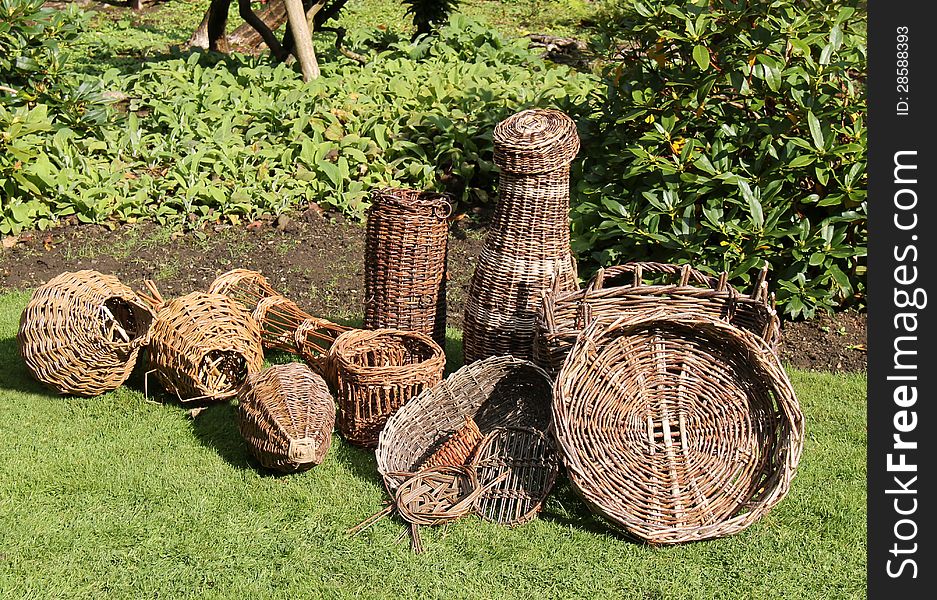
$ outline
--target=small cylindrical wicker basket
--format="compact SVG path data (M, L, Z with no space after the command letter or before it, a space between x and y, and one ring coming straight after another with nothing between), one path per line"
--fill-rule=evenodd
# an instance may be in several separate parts
M162 384L183 402L199 400L225 400L235 396L248 376L261 370L263 363L260 327L238 303L226 296L194 292L166 303L158 312L150 333L148 348L149 364Z
M466 303L463 336L464 355L466 364L488 356L509 355L524 359L531 358L537 307L541 292L552 287L563 291L576 289L578 285L575 262L570 249L569 198L569 165L579 150L579 140L574 121L557 110L525 110L499 123L494 130L495 163L500 167L499 200L471 281Z
M389 328L426 333L440 346L445 348L448 218L451 208L444 195L407 189L386 188L374 192L368 214L365 253L365 308L364 327L368 329Z
M629 316L611 324L593 323L578 338L555 381L553 411L556 435L571 482L592 508L635 538L654 544L668 544L722 537L743 530L786 496L800 458L803 442L803 417L789 379L772 350L763 339L722 321L691 314L682 316L664 312L662 316Z
M20 353L31 375L60 394L94 396L117 388L129 377L135 365L140 348L146 341L154 313L144 300L115 277L90 270L61 273L36 290L22 313L17 337Z
M238 403L238 423L241 434L253 456L266 468L286 472L300 471L321 464L330 446L335 417L335 404L324 380L301 362L272 366L248 377Z
M372 330L352 330L341 335L332 346L329 356L331 376L335 386L339 411L338 422L340 431L348 442L367 447L376 447L378 437L388 418L409 400L440 382L445 365L445 355L438 345L426 334L389 329Z

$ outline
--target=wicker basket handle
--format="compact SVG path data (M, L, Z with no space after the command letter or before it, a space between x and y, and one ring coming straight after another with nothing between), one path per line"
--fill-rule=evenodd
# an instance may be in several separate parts
M631 262L621 265L605 268L601 268L585 287L587 292L596 291L605 287L609 280L631 275L630 286L635 287L643 285L644 276L650 274L661 274L673 276L675 284L684 287L691 283L710 287L716 289L720 287L720 279L709 276L689 265L678 265L666 263L646 262Z

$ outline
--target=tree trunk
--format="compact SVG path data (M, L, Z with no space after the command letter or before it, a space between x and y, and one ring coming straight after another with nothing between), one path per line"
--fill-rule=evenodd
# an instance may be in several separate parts
M249 23L243 23L233 31L227 39L230 47L246 52L255 53L263 43L263 38ZM274 31L281 27L287 20L286 8L283 0L270 0L266 6L256 15Z
M304 81L318 78L320 73L312 42L310 28L303 5L302 0L284 0L288 16L288 20L295 46L295 54L300 64ZM322 7L322 3L318 3L310 8L310 12L318 12Z
M228 52L228 45L225 33L226 23L231 0L212 0L199 26L190 38L187 44L190 47L195 47L222 52Z

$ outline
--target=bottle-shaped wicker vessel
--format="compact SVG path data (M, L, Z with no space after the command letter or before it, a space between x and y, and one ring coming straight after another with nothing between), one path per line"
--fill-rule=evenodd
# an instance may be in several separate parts
M365 254L365 307L364 328L369 329L390 328L425 333L444 349L446 320L446 260L450 206L443 195L407 189L388 189L374 191L368 215Z
M499 123L494 129L494 161L500 169L500 198L471 282L466 305L463 336L465 363L496 355L510 355L526 359L531 358L537 309L541 292L547 289L574 290L577 286L576 266L570 248L569 203L569 166L579 149L579 140L574 122L564 113L554 110L525 110Z

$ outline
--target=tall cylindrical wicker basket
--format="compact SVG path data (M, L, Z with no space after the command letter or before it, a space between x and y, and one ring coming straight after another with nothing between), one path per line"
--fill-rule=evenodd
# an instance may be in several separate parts
M372 204L368 214L365 255L365 329L389 328L420 332L430 336L441 347L445 348L446 306L446 259L450 206L443 195L406 189L387 189L377 190L372 196Z
M500 169L500 199L495 211L487 238L472 279L466 304L463 336L465 363L496 355L510 355L526 359L531 358L537 307L541 292L546 289L572 290L577 288L576 266L570 250L569 203L569 165L580 148L575 124L567 115L555 110L525 110L499 123L494 130L494 160Z

